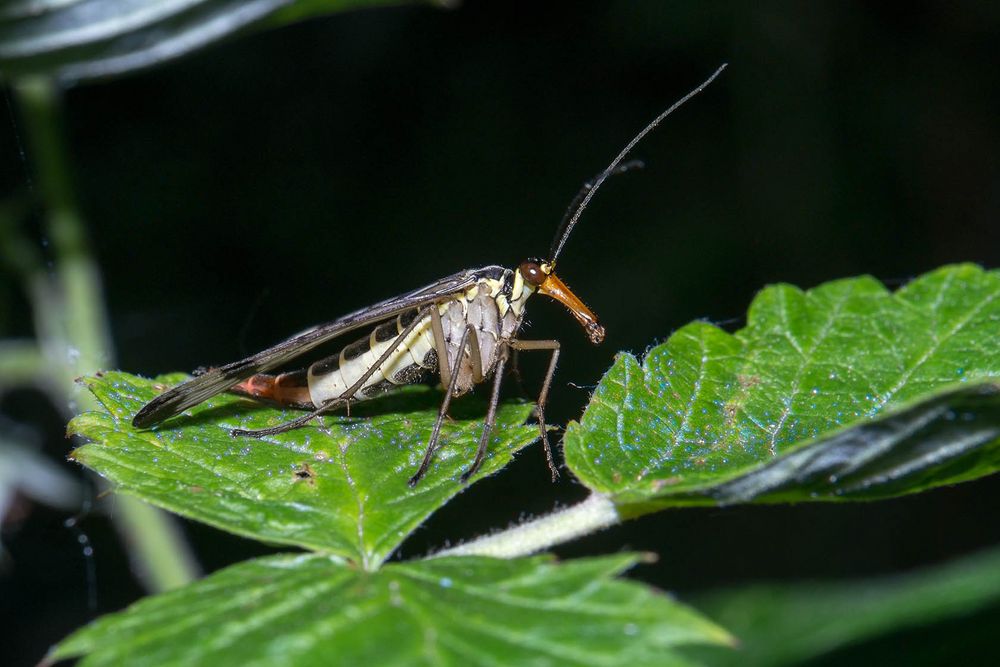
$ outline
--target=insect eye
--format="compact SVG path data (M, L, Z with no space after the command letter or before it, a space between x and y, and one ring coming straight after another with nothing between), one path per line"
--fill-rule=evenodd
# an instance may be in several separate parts
M547 276L543 271L539 263L534 260L526 260L520 264L519 270L524 280L529 283L537 287L541 285L545 280Z

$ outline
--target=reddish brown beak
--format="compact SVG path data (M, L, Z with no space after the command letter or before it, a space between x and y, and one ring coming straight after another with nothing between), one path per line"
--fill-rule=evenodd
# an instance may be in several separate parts
M538 288L539 292L555 299L565 305L585 330L591 342L596 345L601 343L605 336L605 330L598 322L596 317L587 307L555 274L551 272Z

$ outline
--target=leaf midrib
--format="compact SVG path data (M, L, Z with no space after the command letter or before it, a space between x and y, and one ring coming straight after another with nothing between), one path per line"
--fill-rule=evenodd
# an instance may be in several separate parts
M808 348L808 352L803 352L791 334L791 327L788 320L788 314L787 303L784 290L780 292L780 311L785 330L785 335L802 360L793 378L788 396L785 402L780 416L770 434L768 449L770 455L775 458L778 454L777 445L777 438L789 416L796 398L800 392L800 383L806 369L811 366L813 356L818 348L827 338L834 323L842 311L844 305L854 294L856 283L851 283L849 288L835 303L833 307L829 309L827 318L817 335ZM804 295L807 302L812 299L812 295Z

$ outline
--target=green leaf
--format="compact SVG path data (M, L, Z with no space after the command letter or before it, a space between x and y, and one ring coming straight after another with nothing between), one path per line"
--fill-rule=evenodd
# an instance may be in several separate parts
M1000 459L1000 272L959 264L922 276L893 294L870 276L831 282L805 292L784 284L762 290L751 306L746 327L733 335L700 321L686 326L647 354L641 365L633 355L621 354L600 383L580 423L571 423L564 438L567 464L590 489L612 496L625 515L677 504L877 498L910 492L994 473Z
M988 606L1000 603L1000 550L996 550L907 575L848 582L796 584L775 586L756 585L734 591L723 591L703 596L696 606L735 634L739 642L737 652L698 649L697 655L707 663L715 665L775 665L798 664L838 648L902 629L921 626L949 618L971 614Z
M49 654L48 661L84 656L82 665L270 665L600 665L659 666L688 663L677 655L676 647L698 643L724 644L730 636L697 613L639 584L612 578L638 560L628 553L556 564L549 557L509 560L467 557L389 564L375 573L362 572L326 556L283 554L237 564L180 590L142 600L124 611L106 616L68 637Z
M325 416L306 427L260 440L230 437L233 428L256 429L274 425L300 415L300 411L276 409L232 395L220 395L148 431L135 430L129 422L138 409L164 388L156 383L117 371L83 380L107 411L81 414L70 423L69 432L94 441L75 450L72 457L114 482L116 489L182 515L247 537L334 553L352 559L367 569L377 568L427 516L464 488L459 478L473 460L486 410L478 400L455 401L429 472L414 489L406 483L421 461L438 408L441 393L425 387L413 387L352 408L352 416ZM497 471L509 462L514 452L537 439L538 427L523 424L533 409L529 403L507 403L500 407L487 458L474 480ZM172 383L184 378L176 374L161 380Z
M271 26L348 9L398 4L398 0L324 0L128 0L10 0L0 8L0 70L7 75L43 74L58 77L65 81L77 81L119 75L159 64L252 28Z

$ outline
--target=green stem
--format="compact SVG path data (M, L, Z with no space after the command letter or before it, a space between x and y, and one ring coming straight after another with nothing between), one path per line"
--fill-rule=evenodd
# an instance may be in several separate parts
M8 339L0 341L0 391L10 387L44 383L49 369L34 340L20 340Z
M115 499L115 525L128 549L133 568L152 591L157 592L181 587L199 577L199 568L177 523L169 514L135 498L119 493Z
M67 153L62 134L60 90L52 79L33 75L16 80L13 86L23 111L22 119L27 130L38 190L45 205L45 221L55 267L49 276L43 271L34 272L29 282L40 346L63 391L65 406L70 412L97 407L93 398L78 389L73 381L76 377L109 367L114 360L99 271L91 254L83 221L78 211L66 160ZM114 517L136 563L136 567L149 590L160 591L182 585L198 577L194 559L170 517L136 499L119 496Z
M38 318L50 323L54 319L59 322L59 340L54 340L64 358L53 360L63 367L69 381L85 372L92 372L108 366L113 355L98 269L92 258L83 223L78 211L70 180L60 119L61 103L58 89L52 80L42 77L26 77L17 81L14 86L24 110L23 119L28 132L38 188L45 205L46 228L55 260L55 272L49 278L54 284L54 295L35 306L59 309L58 316L49 315Z
M581 503L526 522L496 534L490 535L436 553L431 557L477 555L501 558L516 558L539 552L561 543L599 531L620 523L621 519L612 501L605 496L594 493Z

